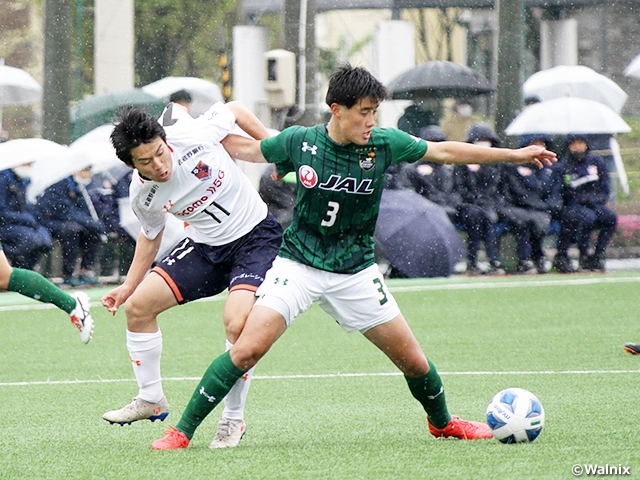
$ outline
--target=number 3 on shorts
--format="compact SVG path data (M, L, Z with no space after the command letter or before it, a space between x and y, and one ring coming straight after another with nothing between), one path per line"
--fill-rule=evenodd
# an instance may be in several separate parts
M387 303L388 299L385 292L384 291L384 287L382 282L380 278L376 278L372 280L374 281L373 282L377 287L377 291L381 293L381 297L379 300L380 305L385 305L383 304Z
M334 225L336 220L338 211L339 211L340 205L338 202L333 201L329 201L327 210L326 215L329 218L321 221L321 226L326 227L330 227Z

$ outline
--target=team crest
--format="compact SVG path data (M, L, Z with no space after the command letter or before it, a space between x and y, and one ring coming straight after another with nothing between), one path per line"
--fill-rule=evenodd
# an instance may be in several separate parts
M375 151L371 151L366 154L359 154L359 164L361 169L367 172L371 170L375 167L375 159L376 155Z
M211 178L211 170L210 166L200 161L194 168L191 172L194 175L200 180L203 181Z
M315 170L310 166L306 165L302 165L298 171L298 177L300 182L304 187L308 188L312 188L316 186L318 182L318 176Z

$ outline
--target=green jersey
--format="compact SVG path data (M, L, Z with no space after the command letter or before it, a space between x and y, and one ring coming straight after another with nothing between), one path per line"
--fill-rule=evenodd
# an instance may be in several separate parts
M384 183L385 171L392 164L404 161L413 162L423 157L427 149L427 142L395 129L374 128L366 145L338 144L329 138L325 124L312 127L291 126L278 135L261 141L261 150L268 162L276 164L278 174L297 172L297 197L291 225L285 230L279 255L312 267L330 272L351 274L367 268L374 263L374 244L373 237Z

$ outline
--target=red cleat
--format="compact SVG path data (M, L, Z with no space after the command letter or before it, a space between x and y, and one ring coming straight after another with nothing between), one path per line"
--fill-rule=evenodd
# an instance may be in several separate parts
M185 434L169 424L170 429L164 431L165 437L155 440L152 444L152 449L157 450L173 450L186 448L189 445L190 441Z
M463 420L456 416L452 415L449 423L443 428L437 428L428 422L430 433L437 438L456 438L464 440L487 439L493 438L493 435L488 425L481 422Z

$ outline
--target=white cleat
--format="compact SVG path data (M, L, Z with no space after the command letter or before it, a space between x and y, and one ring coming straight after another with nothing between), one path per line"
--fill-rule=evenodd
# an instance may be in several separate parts
M76 307L70 314L71 323L78 328L80 334L80 338L83 343L86 344L91 340L93 332L93 320L90 313L90 301L88 295L83 292L74 292L70 294L76 301Z
M217 433L210 444L209 448L229 448L236 447L246 432L246 424L244 420L235 420L222 418L219 422L219 427Z
M102 418L112 424L119 424L123 426L126 424L130 424L136 421L148 419L152 422L156 420L164 421L169 413L169 406L165 396L157 403L151 403L134 396L132 402L121 409L109 411L103 414Z

